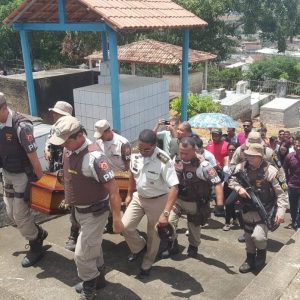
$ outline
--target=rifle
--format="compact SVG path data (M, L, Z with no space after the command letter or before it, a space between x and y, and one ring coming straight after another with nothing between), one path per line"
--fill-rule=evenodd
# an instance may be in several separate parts
M51 172L55 172L58 170L62 169L63 164L62 163L62 158L63 152L62 147L50 144L48 147L50 155L49 160L49 171Z
M250 198L254 204L258 211L258 213L270 231L275 231L279 226L279 224L275 223L274 220L275 215L277 210L275 206L271 210L270 214L268 214L260 199L256 194L254 189L251 184L245 171L240 171L235 174L237 180L240 184L247 192L250 196Z

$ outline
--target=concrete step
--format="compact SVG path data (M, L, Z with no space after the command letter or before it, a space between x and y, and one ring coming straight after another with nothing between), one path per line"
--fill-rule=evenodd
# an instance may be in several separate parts
M186 220L182 218L179 224L179 241L181 252L170 259L156 260L149 278L145 280L140 280L135 277L140 267L141 258L131 264L126 261L129 251L124 239L121 235L104 234L103 246L104 256L108 272L106 276L109 283L98 295L99 299L181 299L233 299L240 294L249 283L255 278L255 273L241 274L237 271L245 256L245 245L237 241L238 236L242 234L241 229L222 232L223 218L211 219L208 227L202 229L202 239L197 259L189 258L186 255L188 240L184 233L186 228ZM61 300L77 299L78 295L72 287L79 281L73 257L73 253L63 248L70 229L69 216L63 216L46 222L42 225L49 233L45 246L47 250L44 257L36 266L25 269L21 267L21 261L26 251L24 247L25 243L16 228L8 227L0 229L0 299ZM281 227L270 235L270 239L268 260L288 241L293 231ZM145 231L147 222L144 218L139 229Z

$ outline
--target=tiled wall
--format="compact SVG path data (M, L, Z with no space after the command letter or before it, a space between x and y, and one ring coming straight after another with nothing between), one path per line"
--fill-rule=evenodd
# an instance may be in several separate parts
M127 75L120 75L120 104L121 126L121 134L131 141L136 140L140 131L146 128L152 129L159 118L168 118L169 114L169 102L168 83L166 79L142 77ZM99 76L99 80L100 84L74 89L74 98L75 114L87 130L89 138L93 138L94 123L100 119L107 119L112 125L111 85L107 81L107 76ZM105 77L103 81L100 77Z

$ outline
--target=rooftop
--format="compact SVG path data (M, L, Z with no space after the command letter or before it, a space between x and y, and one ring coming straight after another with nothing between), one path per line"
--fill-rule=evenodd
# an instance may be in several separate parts
M73 23L96 22L104 22L116 30L126 30L164 28L189 28L206 26L207 23L192 13L170 0L77 0L65 0L66 22ZM27 23L33 22L44 23L55 23L59 22L58 1L40 0L26 0L5 19L4 23L22 22Z
M182 47L170 44L149 39L144 40L140 41L118 47L118 58L120 62L131 63L145 63L149 64L172 65L180 65L182 62ZM217 56L213 54L196 50L189 49L189 64L215 59ZM92 60L98 60L102 59L102 52L94 52L94 53L84 58Z

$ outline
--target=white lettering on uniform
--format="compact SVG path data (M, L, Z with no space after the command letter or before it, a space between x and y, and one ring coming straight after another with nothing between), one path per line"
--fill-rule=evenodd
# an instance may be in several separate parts
M34 144L30 144L29 146L28 144L28 148L30 151L35 150L35 145Z
M111 170L110 173L109 171L106 175L105 173L104 176L103 175L105 181L109 181L108 180L113 178L114 174Z

